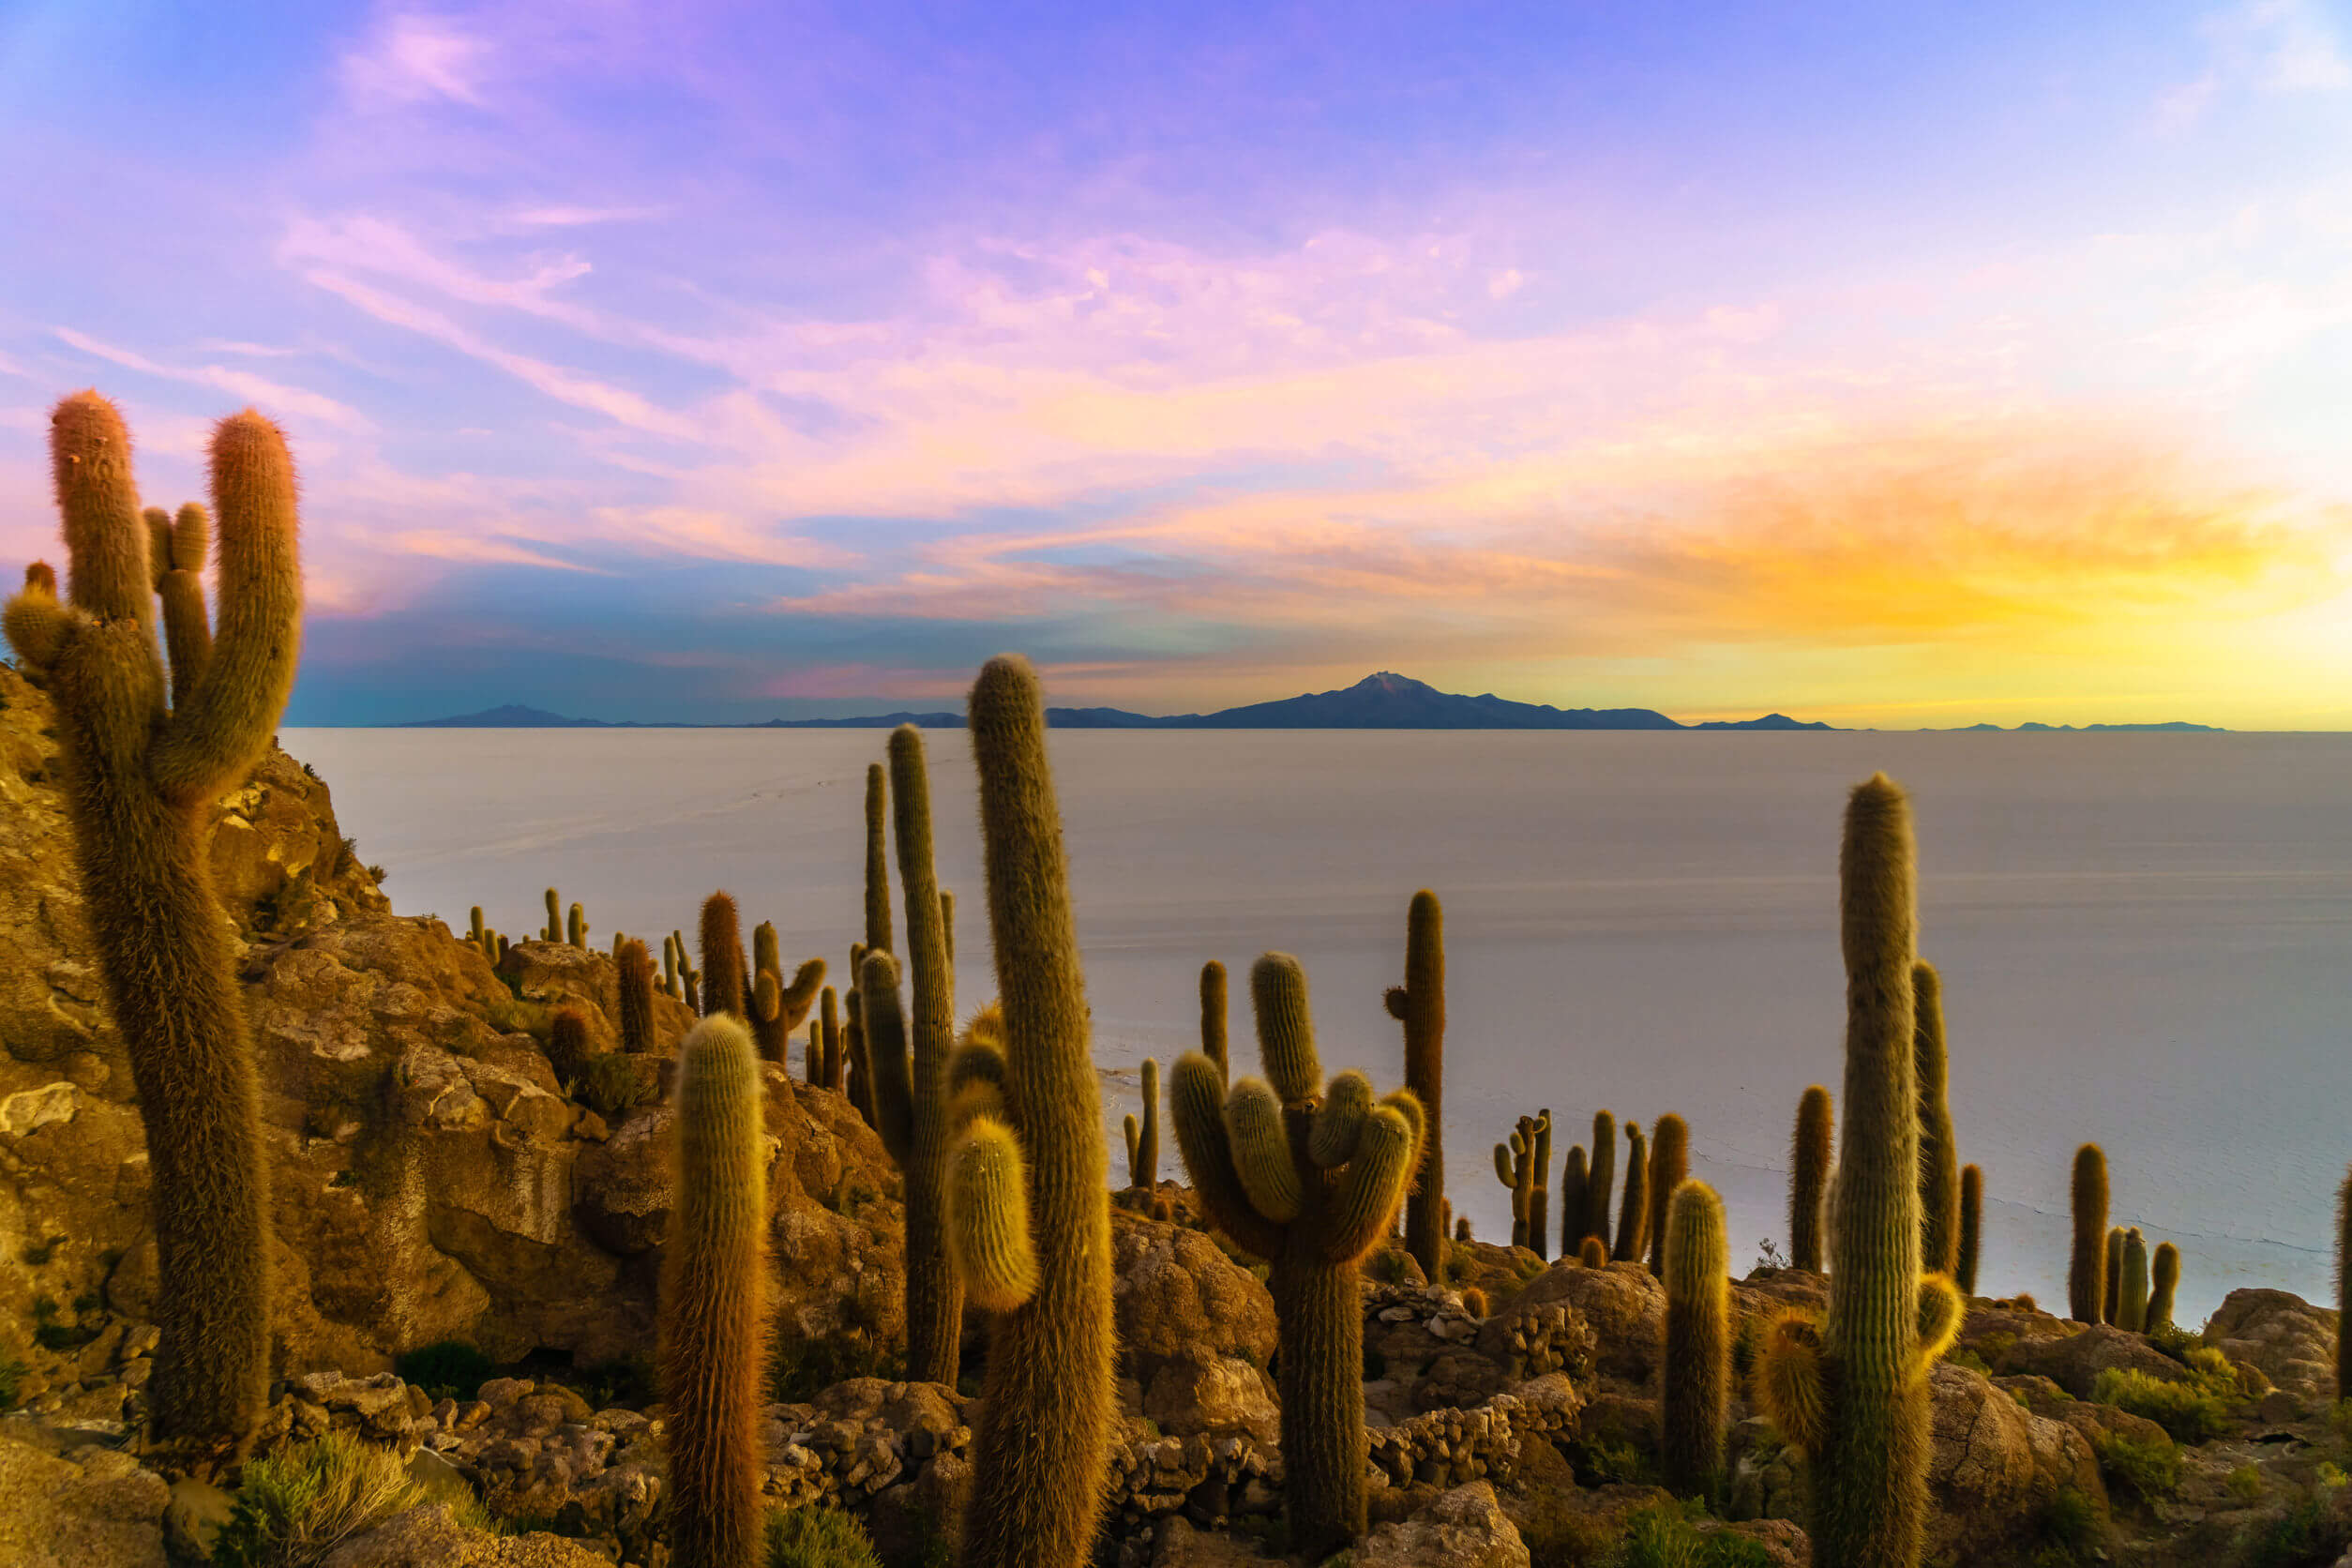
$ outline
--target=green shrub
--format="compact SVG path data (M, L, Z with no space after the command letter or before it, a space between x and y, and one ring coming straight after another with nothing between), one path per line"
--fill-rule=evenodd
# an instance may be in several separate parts
M2235 1468L2224 1478L2224 1488L2239 1501L2249 1505L2259 1500L2266 1490L2266 1485L2259 1470L2251 1463Z
M1631 1515L1626 1532L1607 1560L1608 1568L1769 1568L1772 1558L1762 1545L1749 1537L1725 1532L1701 1533L1681 1505L1660 1503Z
M2348 1542L2343 1531L2329 1522L2327 1509L2319 1500L2307 1497L2284 1515L2252 1527L2240 1540L2239 1561L2242 1568L2309 1568L2332 1562Z
M495 1369L490 1358L471 1343L449 1338L401 1353L396 1360L396 1371L403 1380L420 1388L433 1398L474 1399L482 1384L492 1377Z
M836 1508L811 1505L792 1509L776 1509L769 1514L766 1528L766 1568L882 1568L867 1532L853 1515Z
M640 1069L638 1057L609 1051L590 1058L580 1072L573 1088L574 1097L609 1122L652 1098L652 1088Z
M2173 1382L2161 1380L2135 1369L2110 1368L2101 1373L2094 1386L2093 1399L2156 1422L2177 1441L2194 1445L2224 1434L2231 1424L2225 1401L2199 1381Z
M2168 1322L2148 1332L2146 1335L2149 1347L2176 1361L2188 1364L2190 1352L2202 1345L2197 1334Z
M2070 1485L2061 1487L2043 1511L2038 1524L2038 1532L2043 1545L2068 1560L2079 1560L2095 1546L2099 1530L2098 1511L2088 1497L2078 1488Z
M214 1568L311 1568L342 1541L371 1528L423 1499L396 1452L364 1443L345 1432L331 1431L315 1440L292 1443L245 1465L230 1518L220 1530L210 1560Z
M2093 1444L2101 1468L2111 1484L2119 1484L2143 1500L2151 1500L2171 1495L2177 1488L2181 1475L2181 1460L2178 1445L2167 1437L2138 1439L2123 1433L2101 1432L2094 1437Z
M1598 1434L1576 1439L1565 1445L1565 1455L1579 1484L1594 1486L1615 1483L1652 1485L1656 1479L1654 1468L1647 1455L1629 1442Z
M1949 1351L1943 1358L1945 1364L1973 1371L1989 1379L1993 1374L1990 1365L1972 1349L1962 1348Z

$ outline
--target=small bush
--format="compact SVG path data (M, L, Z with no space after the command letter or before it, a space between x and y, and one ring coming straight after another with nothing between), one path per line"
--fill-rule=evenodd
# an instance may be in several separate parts
M2342 1531L2330 1524L2325 1505L2315 1498L2305 1498L2284 1515L2250 1528L2240 1541L2239 1562L2242 1568L2307 1568L2333 1561L2347 1543Z
M1625 1535L1607 1560L1608 1568L1770 1568L1772 1556L1761 1544L1748 1537L1724 1532L1701 1533L1681 1506L1660 1503L1631 1516Z
M337 1545L423 1500L396 1452L361 1442L347 1433L331 1431L313 1440L293 1443L246 1464L230 1519L221 1529L211 1558L213 1568L312 1568Z
M2177 1441L2194 1445L2221 1436L2231 1425L2225 1401L2198 1382L2167 1382L2134 1369L2110 1368L2101 1373L2094 1386L2093 1399L2154 1421Z
M881 1568L880 1560L865 1530L854 1516L836 1507L811 1506L770 1511L765 1528L766 1568Z
M590 1058L580 1072L574 1087L575 1097L609 1123L652 1097L652 1090L638 1067L639 1058L609 1051Z
M2061 1487L2049 1502L2039 1520L2039 1535L2045 1545L2072 1560L2079 1560L2095 1545L2099 1524L2097 1509L2087 1495L2072 1485Z
M2197 1334L2176 1324L2164 1324L2147 1333L2146 1337L2150 1348L2183 1364L2188 1364L2190 1352L2202 1344Z
M2092 1441L2102 1470L2111 1483L2120 1484L2141 1499L2150 1500L2171 1495L2177 1488L2181 1475L2181 1460L2178 1445L2168 1438L2137 1439L2122 1433L2102 1432Z
M1615 1483L1648 1485L1655 1483L1655 1470L1647 1455L1628 1442L1597 1435L1575 1440L1565 1446L1565 1455L1579 1484L1593 1486Z
M492 1377L495 1369L490 1358L471 1343L449 1338L401 1353L396 1360L396 1371L403 1380L421 1388L433 1398L474 1399L482 1384Z
M2259 1500L2267 1488L2260 1470L2253 1464L2237 1467L2225 1476L2224 1484L2226 1490L2240 1502L2250 1505Z
M1973 1371L1989 1379L1994 1374L1986 1362L1972 1349L1959 1347L1950 1352L1942 1359L1949 1364Z

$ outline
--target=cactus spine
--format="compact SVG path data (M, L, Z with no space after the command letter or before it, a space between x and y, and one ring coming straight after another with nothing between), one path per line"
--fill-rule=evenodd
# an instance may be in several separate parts
M894 947L885 838L886 788L883 765L878 762L868 765L865 801L866 850L866 947L870 951L891 951Z
M1854 789L1847 807L1840 864L1842 943L1847 978L1844 1128L1833 1211L1833 1267L1826 1324L1794 1314L1777 1319L1766 1334L1756 1373L1756 1393L1773 1425L1810 1458L1812 1555L1817 1568L1916 1568L1927 1510L1928 1377L1959 1325L1962 1305L1947 1279L1921 1274L1912 966L1916 928L1912 831L1907 799L1881 774Z
M1832 1155L1833 1118L1832 1096L1824 1086L1809 1086L1801 1098L1793 1138L1790 1186L1790 1259L1792 1266L1816 1273L1824 1272L1823 1230L1826 1193Z
M2122 1228L2110 1228L2104 1246L2104 1290L2102 1304L2102 1321L2111 1326L2118 1324L2125 1241Z
M1731 1361L1727 1240L1721 1199L1706 1183L1686 1179L1677 1184L1668 1205L1660 1253L1666 1301L1661 1413L1661 1459L1666 1485L1679 1496L1713 1497L1722 1479Z
M1948 1063L1938 971L1922 959L1912 967L1915 1003L1915 1070L1921 1134L1920 1168L1922 1234L1922 1267L1929 1273L1956 1274L1959 1249L1959 1199L1956 1149L1948 1096Z
M1627 1122L1624 1129L1627 1141L1626 1177L1612 1258L1616 1260L1641 1261L1645 1252L1649 1209L1649 1168L1646 1138L1636 1123Z
M1406 1088L1417 1097L1425 1110L1428 1128L1425 1164L1406 1203L1406 1245L1429 1281L1442 1282L1446 1242L1441 1215L1445 1197L1442 1134L1445 972L1442 908L1433 891L1416 891L1409 905L1405 983L1385 992L1386 1010L1403 1025ZM1528 1243L1541 1255L1544 1247L1542 1199L1538 1197L1530 1212ZM1538 1154L1537 1192L1543 1191L1548 1153L1548 1117Z
M2073 1161L2072 1184L2073 1250L2069 1276L2069 1315L2075 1320L2092 1325L2104 1320L2108 1187L2107 1168L2103 1149L2093 1142L2080 1146Z
M2119 1291L2117 1326L2131 1332L2145 1333L2147 1328L2149 1289L2148 1250L2141 1231L2134 1226L2125 1232L2122 1256L2122 1281Z
M948 1061L955 1048L954 977L946 940L945 906L936 882L927 758L920 729L902 724L888 740L895 836L906 912L912 1005L907 1155L900 1161L905 1171L908 1377L954 1386L957 1377L964 1289L950 1261L945 1230L946 1167L952 1136L947 1088Z
M1314 1044L1304 972L1294 957L1269 952L1253 966L1250 989L1262 1058L1272 1081L1245 1077L1227 1090L1206 1056L1188 1053L1174 1069L1171 1096L1180 1150L1206 1214L1237 1245L1268 1260L1277 1316L1277 1365L1290 1546L1316 1561L1347 1545L1365 1529L1367 1447L1363 1401L1361 1259L1387 1233L1417 1157L1425 1117L1409 1091L1378 1102L1362 1073L1345 1072L1326 1088Z
M1559 1204L1560 1214L1559 1257L1567 1258L1577 1255L1588 1202L1589 1172L1587 1153L1581 1144L1572 1147L1563 1164Z
M2180 1263L2179 1250L2172 1242L2159 1244L2154 1253L2151 1266L2152 1287L2147 1308L2145 1332L2152 1334L2172 1326Z
M1199 983L1201 1050L1217 1066L1221 1075L1229 1076L1228 1059L1228 978L1225 967L1220 961L1211 960L1202 965Z
M678 1568L755 1568L761 1560L764 1449L761 1432L766 1327L767 1227L760 1070L747 1034L736 1019L721 1015L702 1020L681 1045L675 1102L675 1198L661 1279L659 1371L667 1414L671 1560Z
M1047 757L1045 715L1036 675L1024 659L1005 655L985 666L968 701L968 725L978 776L988 908L1002 1014L1000 1115L975 1114L951 1162L949 1245L974 1301L993 1311L962 1568L1079 1568L1090 1560L1102 1502L1114 1401L1114 1340L1106 1149L1058 807Z
M1611 1216L1616 1155L1617 1125L1613 1114L1606 1109L1595 1112L1592 1123L1591 1159L1588 1176L1588 1208L1583 1223L1583 1235L1599 1237L1606 1251L1612 1234Z
M105 997L128 1051L150 1161L161 1337L149 1395L156 1437L241 1449L263 1410L268 1369L267 1170L262 1155L256 1078L231 943L209 872L207 808L266 748L294 679L301 611L294 468L279 430L251 409L221 420L210 439L210 484L219 522L219 640L202 636L202 510L186 507L165 573L134 486L129 438L115 407L93 390L63 399L52 414L53 487L69 556L68 601L56 599L53 572L38 563L6 611L6 633L27 676L53 694L74 852ZM149 602L159 580L177 621L169 705Z
M1973 1296L1975 1292L1982 1234L1983 1174L1979 1167L1971 1163L1962 1169L1960 1183L1960 1217L1959 1243L1954 1282L1963 1296Z
M1667 1112L1653 1123L1649 1169L1649 1266L1653 1275L1664 1279L1667 1222L1674 1192L1688 1176L1688 1130L1682 1117Z

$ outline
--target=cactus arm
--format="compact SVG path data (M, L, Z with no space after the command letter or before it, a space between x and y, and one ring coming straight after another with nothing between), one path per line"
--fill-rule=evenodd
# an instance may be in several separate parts
M1228 977L1224 964L1213 959L1204 963L1199 976L1200 1030L1203 1053L1215 1063L1222 1078L1229 1077L1228 1056Z
M1920 1281L1917 1304L1917 1336L1915 1378L1924 1379L1955 1341L1966 1317L1966 1303L1949 1275L1938 1273L1926 1275Z
M1289 1145L1282 1109L1272 1089L1260 1078L1245 1078L1233 1085L1224 1106L1224 1122L1230 1147L1232 1166L1252 1207L1263 1217L1278 1225L1296 1219L1304 1206L1304 1193Z
M1757 1406L1788 1442L1806 1455L1817 1454L1826 1432L1827 1417L1819 1323L1807 1313L1793 1308L1773 1319L1765 1328L1751 1383Z
M1204 1053L1189 1052L1179 1059L1170 1076L1169 1094L1171 1116L1181 1158L1209 1218L1239 1246L1260 1259L1274 1259L1284 1246L1283 1231L1255 1210L1236 1170L1223 1114L1226 1093L1223 1071Z
M1322 1256L1332 1264L1357 1260L1387 1233L1410 1175L1415 1132L1405 1117L1392 1108L1380 1107L1364 1119L1355 1156L1343 1168L1324 1219Z
M1039 1276L1029 1224L1025 1166L1011 1128L992 1117L976 1118L951 1156L946 1189L945 1233L951 1259L970 1300L984 1310L1005 1313L1025 1304L1036 1291Z
M890 1154L903 1168L911 1156L913 1138L913 1096L904 1018L900 1002L897 961L889 952L872 948L866 957L858 995L861 999L867 1065L871 1068L875 1127Z
M153 582L148 558L151 535L141 515L133 475L129 435L113 405L92 389L62 400L52 415L53 478L68 550L68 599L97 620L125 620L146 626Z
M203 507L191 502L182 506L176 524L165 519L159 509L150 509L149 519L154 540L150 551L162 609L173 706L184 705L196 688L211 656L212 638L201 575L209 536L209 520Z
M1312 1099L1321 1087L1321 1074L1308 1006L1306 980L1302 965L1290 955L1271 952L1261 956L1253 966L1251 975L1252 1001L1265 1074L1281 1104L1288 1105Z
M1354 1155L1367 1118L1375 1109L1375 1093L1369 1079L1359 1071L1350 1068L1332 1079L1309 1134L1308 1149L1310 1161L1319 1168L1332 1169L1346 1165Z
M36 573L46 569L41 563L28 568L25 588L8 601L4 621L7 639L29 675L42 676L59 656L78 622L88 618L71 608L58 603L53 591L53 579L45 584Z
M1001 1093L1006 1078L1007 1068L1002 1048L990 1040L966 1037L950 1057L947 1075L947 1089L951 1098L977 1086L989 1086Z
M780 1003L785 1032L794 1030L805 1020L822 986L827 971L825 959L812 957L798 967L792 980L781 988Z
M302 593L299 566L294 469L281 432L271 422L250 409L220 421L211 443L211 488L219 522L218 628L201 679L155 741L150 774L160 792L180 804L210 797L239 778L266 746L292 687L299 651Z

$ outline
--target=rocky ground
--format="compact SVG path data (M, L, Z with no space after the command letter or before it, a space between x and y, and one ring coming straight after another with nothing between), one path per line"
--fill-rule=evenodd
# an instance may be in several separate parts
M273 1172L277 1390L261 1449L339 1428L399 1452L430 1501L334 1551L333 1565L663 1563L661 1414L644 1373L668 1207L666 1066L689 1015L662 998L656 1048L636 1063L643 1102L597 1110L572 1098L543 1050L550 1006L584 1003L598 1049L614 1048L613 966L601 953L528 941L495 968L434 915L398 916L337 823L326 784L278 750L218 810L212 859L244 957ZM0 1563L107 1565L193 1560L229 1504L222 1492L143 1467L139 1437L155 1331L144 1146L120 1044L100 1005L68 860L45 700L0 669ZM1683 1509L1653 1484L1662 1289L1636 1264L1592 1270L1472 1243L1439 1286L1393 1250L1365 1271L1365 1385L1374 1525L1353 1565L1804 1561L1802 1467L1759 1417L1735 1410L1734 1470L1712 1514ZM1934 1377L1933 1561L1941 1564L2329 1564L2352 1539L2346 1439L2332 1422L2334 1315L2276 1291L2236 1291L2196 1341L2081 1328L2016 1303L1974 1302L1959 1347ZM879 1141L843 1099L773 1068L766 1114L779 1332L766 1431L771 1497L851 1509L894 1565L951 1562L985 1344L974 1322L962 1389L892 1380L901 1326L897 1178ZM1196 1223L1188 1192L1168 1184L1113 1208L1122 1407L1102 1560L1126 1568L1282 1561L1273 1306L1259 1274ZM1824 1298L1817 1275L1762 1270L1735 1287L1743 1358L1766 1314ZM2128 1372L2190 1393L2190 1413L2114 1395L2102 1373ZM481 1352L473 1371L401 1358L445 1341ZM1681 1544L1626 1558L1629 1529Z

